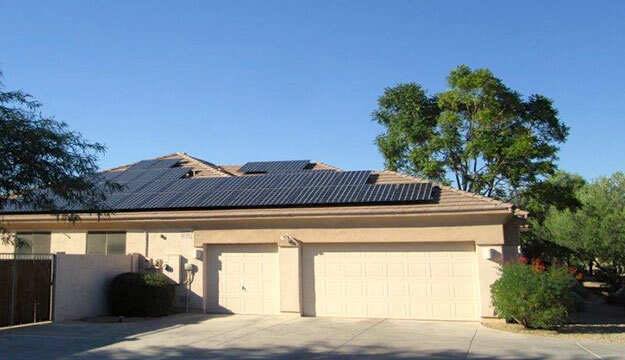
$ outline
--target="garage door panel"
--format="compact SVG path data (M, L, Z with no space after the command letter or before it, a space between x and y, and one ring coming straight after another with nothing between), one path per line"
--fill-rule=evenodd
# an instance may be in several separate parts
M387 286L388 286L388 295L392 297L401 297L409 295L408 284L404 279L398 278L389 278Z
M410 262L410 259L407 259L408 274L408 277L415 278L425 278L429 277L429 267L427 263L421 262Z
M279 312L279 283L277 245L208 245L206 249L207 255L206 273L207 285L206 303L208 312L254 314L273 314Z
M430 293L433 300L447 300L453 296L452 289L452 285L448 283L441 283L438 282L430 284L431 293Z
M473 243L427 244L411 244L334 244L304 245L303 266L304 315L436 319L477 320L476 261Z
M474 303L472 302L460 303L462 302L459 302L455 303L455 315L460 318L470 318L475 312Z
M430 265L430 277L449 277L451 274L451 264L448 262L450 261L447 257L446 261L434 260L433 261ZM440 261L438 262L433 262L435 261Z

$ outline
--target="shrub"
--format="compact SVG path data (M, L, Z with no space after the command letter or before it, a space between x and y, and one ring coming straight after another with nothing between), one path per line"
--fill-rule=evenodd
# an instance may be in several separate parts
M575 310L575 301L572 289L575 281L565 268L553 267L546 271L537 271L536 266L530 266L522 264L509 264L503 266L501 276L491 287L493 305L499 317L513 320L527 328L535 328L548 329L560 326L567 321L569 312Z
M620 305L625 305L625 287L622 287L617 291L609 294L606 300L609 304Z
M132 316L161 316L169 314L173 306L175 291L174 283L165 275L159 272L152 271L140 273L124 273L115 277L110 285L109 296L113 315Z

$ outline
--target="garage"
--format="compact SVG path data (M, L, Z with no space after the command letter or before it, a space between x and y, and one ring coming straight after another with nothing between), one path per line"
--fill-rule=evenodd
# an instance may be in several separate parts
M310 316L331 316L450 320L475 320L479 318L479 300L475 243L458 243L426 243L330 244L304 245L302 257L303 283L303 314Z
M265 314L277 314L280 310L278 263L278 250L276 245L207 245L205 249L206 265L205 269L206 283L206 311L212 313Z

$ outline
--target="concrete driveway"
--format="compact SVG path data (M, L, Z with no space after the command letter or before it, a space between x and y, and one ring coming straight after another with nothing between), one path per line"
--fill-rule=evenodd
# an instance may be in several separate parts
M625 347L621 345L610 345L594 343L580 343L568 340L511 334L485 328L476 323L455 323L373 319L304 318L273 316L212 316L197 314L188 314L132 323L99 324L79 322L43 325L0 331L0 359L48 359L67 358L96 359L243 359L380 359L599 359L625 359Z

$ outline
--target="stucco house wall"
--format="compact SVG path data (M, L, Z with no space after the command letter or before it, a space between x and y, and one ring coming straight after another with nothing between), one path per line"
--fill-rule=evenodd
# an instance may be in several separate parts
M111 280L119 274L136 270L137 257L122 255L78 255L56 254L55 259L55 277L53 311L53 321L60 321L76 320L84 318L110 314L107 292Z
M53 247L55 252L84 253L87 231L126 231L126 253L131 254L140 254L153 261L162 260L166 266L164 272L176 282L182 282L184 278L183 268L185 263L193 263L195 270L190 296L191 309L203 309L207 286L204 277L204 247L213 244L279 244L280 294L281 312L290 313L301 311L302 279L298 268L301 263L301 248L308 244L339 243L406 243L469 242L474 244L477 274L475 287L479 290L480 308L479 312L482 317L494 317L490 299L490 284L499 277L499 266L506 260L515 257L517 253L519 227L511 213L501 212L466 214L426 214L404 213L391 208L388 215L377 213L354 214L345 209L345 214L335 210L335 214L320 216L311 210L312 214L300 214L295 210L273 211L262 217L248 211L228 216L215 212L192 212L163 214L163 218L150 214L141 217L136 214L116 214L105 222L85 217L83 221L73 224L54 222L33 221L13 224L15 230L52 231ZM180 306L184 304L186 290L179 285L176 302ZM296 248L281 241L285 236L294 239L298 244Z

